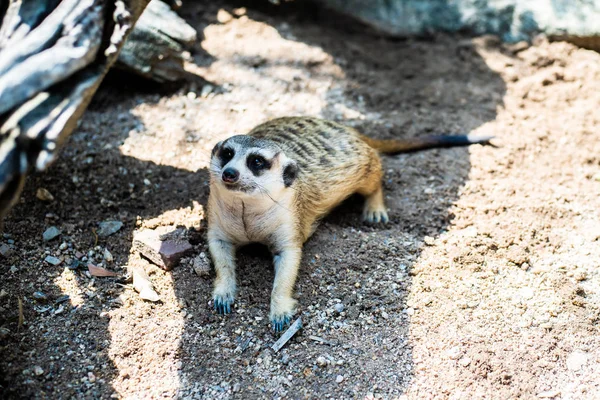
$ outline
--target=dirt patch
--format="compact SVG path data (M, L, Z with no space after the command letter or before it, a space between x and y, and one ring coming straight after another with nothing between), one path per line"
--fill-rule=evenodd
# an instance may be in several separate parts
M48 172L29 178L21 201L6 220L3 241L10 254L0 260L0 349L2 377L0 389L6 397L39 398L368 398L536 398L594 398L600 390L600 275L600 156L598 105L600 101L600 55L563 43L539 42L526 49L500 45L493 39L440 36L427 41L392 41L350 29L349 24L313 10L261 8L235 12L229 3L213 2L209 5L189 4L182 14L204 37L189 68L215 85L188 84L160 92L114 77L105 84L57 162ZM233 314L223 319L211 310L211 278L196 277L189 261L167 273L131 252L133 231L139 227L186 226L197 255L205 249L204 206L208 197L207 166L212 145L233 134L245 132L265 119L286 115L313 115L341 121L376 137L461 132L497 135L499 148L446 149L385 158L385 192L392 222L384 226L365 226L360 219L361 199L353 197L328 217L306 245L296 291L305 330L276 355L268 348L278 338L269 331L267 314L273 274L269 254L259 246L243 250L239 257L240 293ZM161 298L159 303L144 302L123 279L88 277L77 263L91 262L124 274L127 265L145 267ZM120 220L124 226L110 237L95 239L99 221ZM52 225L62 230L60 237L44 243L43 232ZM46 188L56 200L44 203L34 196L38 188ZM24 323L19 329L19 298L23 303ZM49 255L61 260L58 266L45 261Z

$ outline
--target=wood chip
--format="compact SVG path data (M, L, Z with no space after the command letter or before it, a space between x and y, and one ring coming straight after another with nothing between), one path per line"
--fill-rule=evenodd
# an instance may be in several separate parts
M112 277L117 276L119 275L115 272L99 267L95 266L92 264L88 264L88 269L89 273L93 276L100 277Z
M302 327L302 323L301 318L298 318L283 334L271 347L273 351L278 352Z

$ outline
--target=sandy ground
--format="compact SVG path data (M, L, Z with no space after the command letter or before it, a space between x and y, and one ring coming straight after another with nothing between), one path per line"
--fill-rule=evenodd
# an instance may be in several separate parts
M163 90L117 74L107 80L59 159L47 172L30 177L20 202L6 220L2 241L12 253L0 260L0 390L4 398L225 398L323 398L498 399L517 398L600 399L600 137L600 54L539 39L533 46L505 46L490 38L436 37L429 40L392 41L372 35L343 19L292 7L234 10L234 6L217 0L209 5L188 4L181 13L202 34L188 69L214 84L188 83ZM132 233L141 227L185 226L194 246L194 255L206 250L204 210L208 194L206 169L213 144L233 134L243 133L264 120L285 115L313 115L340 121L377 138L438 133L494 134L497 146L437 150L384 158L386 198L392 222L378 227L361 223L361 198L351 198L331 215L306 244L296 291L305 329L277 354L269 348L278 337L270 332L267 317L273 273L268 252L252 246L239 255L240 292L234 313L226 318L214 314L210 298L212 277L197 277L188 259L169 273L150 264L131 251ZM146 268L162 300L156 304L142 300L122 278L92 278L70 267L83 258L125 275L128 265ZM93 231L104 220L120 220L124 225L116 234L96 241ZM52 225L63 231L59 238L44 243L42 233ZM43 202L34 196L39 187L49 190L55 201ZM59 258L59 266L43 261L49 255ZM19 299L25 320L19 329Z

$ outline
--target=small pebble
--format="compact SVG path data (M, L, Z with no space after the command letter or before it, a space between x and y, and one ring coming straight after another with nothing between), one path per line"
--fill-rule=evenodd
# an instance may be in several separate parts
M97 232L98 236L103 237L107 237L117 232L122 228L123 224L121 221L109 220L111 221L104 221L99 223L99 228Z
M223 9L220 9L217 14L217 21L222 24L225 24L233 20L233 16L230 13Z
M193 259L193 268L195 273L199 276L208 276L210 273L210 265L209 261L204 252L201 252L200 254Z
M340 313L344 311L344 307L345 308L343 303L338 303L334 305L334 308L336 312Z
M47 295L42 292L38 291L37 291L33 293L33 298L36 300L41 301L45 301L48 299Z
M61 251L66 249L68 248L68 244L65 242L63 242L59 247L59 248Z
M36 196L39 200L47 202L52 202L54 199L54 197L47 189L43 188L38 188L36 192Z
M570 354L567 358L566 363L567 368L572 371L578 371L584 366L588 363L588 354L580 350L576 350Z
M43 234L43 240L45 241L49 241L54 239L63 233L56 227L54 226L50 226Z
M535 294L533 289L529 287L525 287L520 290L520 294L523 299L530 299L534 297L534 293Z
M337 375L336 379L336 383L338 383L338 384L342 382L343 382L344 378L342 375Z
M453 360L457 360L460 357L461 353L461 349L458 347L453 347L446 352L447 357Z
M584 281L588 279L588 276L586 272L584 271L579 271L574 274L574 276L575 280L580 281Z
M323 367L327 366L327 360L322 356L318 356L316 360L317 365L321 366L319 367Z
M53 256L48 256L43 260L46 262L52 265L58 265L63 261L58 258Z
M34 366L33 371L36 376L39 376L43 374L44 373L43 369L39 366Z
M13 250L9 245L5 244L1 244L0 247L0 255L2 255L4 257L8 257L13 254Z
M107 262L112 263L114 259L113 256L108 249L104 249L103 253L103 257Z
M2 327L0 327L0 340L2 340L6 338L10 335L10 330L6 328Z

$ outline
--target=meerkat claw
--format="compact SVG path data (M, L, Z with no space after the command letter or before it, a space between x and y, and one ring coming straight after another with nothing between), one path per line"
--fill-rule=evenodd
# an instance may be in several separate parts
M388 223L389 219L388 215L386 211L368 211L363 214L363 217L364 221L371 223Z
M216 296L213 301L214 303L214 308L217 313L222 315L226 315L230 313L231 313L231 307L233 303L233 299L228 297L218 296Z
M277 333L283 331L284 328L289 325L291 320L291 316L287 316L276 317L271 320L272 326L273 331Z

